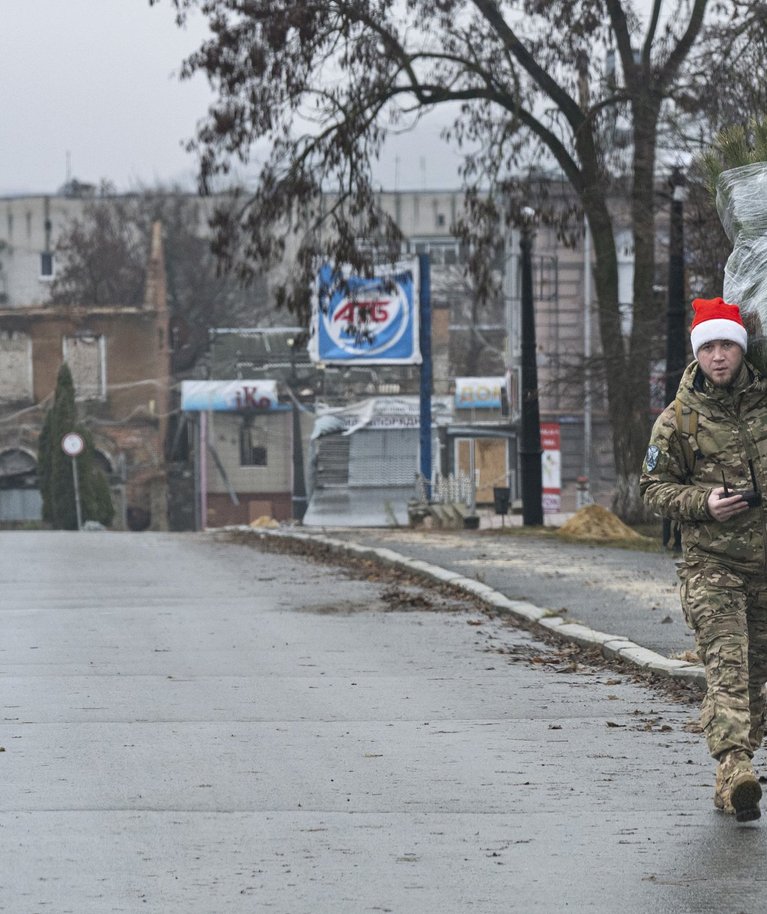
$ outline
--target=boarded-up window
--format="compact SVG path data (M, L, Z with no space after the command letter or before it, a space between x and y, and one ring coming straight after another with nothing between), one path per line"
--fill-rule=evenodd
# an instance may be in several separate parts
M474 464L477 502L490 504L494 502L493 487L506 486L509 472L508 465L508 443L506 439L496 438L477 438L475 442ZM456 455L457 469L470 479L471 457L470 453L471 443L469 439L456 439Z
M1 332L0 337L0 402L31 402L33 398L32 367L32 351L31 340L26 334Z
M105 399L106 389L105 338L101 336L77 336L63 338L63 356L69 367L74 381L76 400Z

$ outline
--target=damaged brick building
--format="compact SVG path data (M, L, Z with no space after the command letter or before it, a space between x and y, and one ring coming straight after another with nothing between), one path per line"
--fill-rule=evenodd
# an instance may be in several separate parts
M45 412L51 403L60 365L66 360L73 374L79 418L93 433L97 462L109 481L116 512L114 528L167 530L167 483L165 453L171 392L167 299L161 225L157 222L153 227L144 300L141 306L35 305L0 309L0 523L37 522L41 517L41 500L37 485L37 444Z

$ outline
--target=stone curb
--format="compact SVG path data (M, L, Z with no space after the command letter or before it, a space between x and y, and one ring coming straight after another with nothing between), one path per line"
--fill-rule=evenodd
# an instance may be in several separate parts
M384 564L399 567L474 595L491 608L508 613L518 619L541 627L563 639L587 647L599 647L602 655L607 659L619 659L647 671L686 682L700 688L705 688L705 673L702 665L666 657L639 645L622 636L596 631L584 625L567 620L553 612L525 601L511 599L486 584L424 561L414 559L390 549L373 547L331 538L323 534L312 534L275 529L238 526L218 528L219 532L234 531L322 544L340 552L378 560Z

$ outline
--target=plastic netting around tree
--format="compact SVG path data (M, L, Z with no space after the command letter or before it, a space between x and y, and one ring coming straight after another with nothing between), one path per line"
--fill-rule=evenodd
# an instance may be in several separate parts
M760 162L723 171L717 182L716 206L722 225L734 248L725 267L723 294L726 301L739 305L749 334L749 357L760 370L767 373L767 162Z

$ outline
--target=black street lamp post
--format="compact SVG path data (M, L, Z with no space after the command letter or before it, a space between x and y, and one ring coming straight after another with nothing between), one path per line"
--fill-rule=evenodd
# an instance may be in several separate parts
M286 341L289 347L291 367L289 384L291 396L292 420L292 474L293 478L292 493L292 517L299 522L302 521L307 509L307 500L303 456L303 451L300 409L297 399L298 391L298 382L295 357L295 340L291 338Z
M672 193L669 228L669 253L668 292L666 328L667 341L666 348L665 403L671 403L675 398L680 381L686 365L686 313L684 259L684 202L686 195L686 180L679 167L674 167L670 181ZM668 546L672 537L671 521L664 517L662 539L663 547ZM674 535L673 549L680 552L681 546L678 529Z
M542 478L540 422L536 354L536 340L532 272L532 251L534 211L526 207L522 214L524 218L520 234L521 268L521 430L520 457L523 524L527 526L541 526L543 522L542 499Z
M683 207L686 194L685 187L686 181L679 168L674 168L671 178L673 193L671 203L669 233L669 260L668 283L666 370L665 399L668 404L674 399L686 364L686 316L684 258L684 224Z

